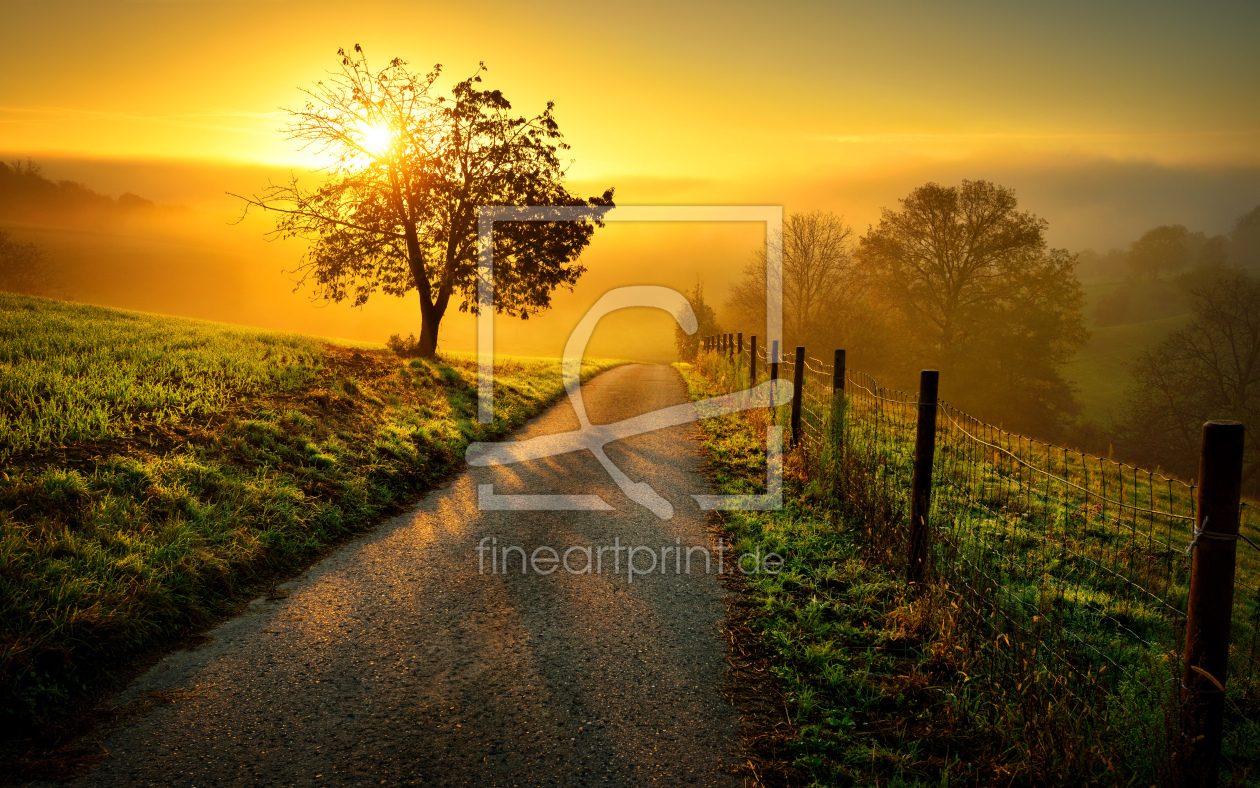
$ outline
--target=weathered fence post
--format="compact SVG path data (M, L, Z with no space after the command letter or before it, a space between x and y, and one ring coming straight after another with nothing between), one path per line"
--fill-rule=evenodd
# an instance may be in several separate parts
M1187 614L1178 771L1182 787L1216 786L1220 764L1228 654L1233 607L1236 541L1238 537L1245 428L1241 422L1212 420L1203 424L1195 533L1191 546L1193 559Z
M742 357L744 349L743 333L738 331L736 343L737 351L738 356Z
M772 381L778 381L779 364L778 360L779 348L779 340L772 340L770 353L768 358L769 372L769 379ZM777 418L775 408L771 406L770 411L771 423L775 422Z
M912 485L911 516L909 530L907 580L912 583L922 583L926 572L929 536L927 519L930 507L935 442L939 372L935 370L922 370L919 393L914 465Z
M793 447L799 445L802 395L803 391L803 375L805 364L805 350L804 346L797 346L795 355L793 400L792 400L790 428L791 432L791 443Z
M841 437L844 433L845 427L844 423L846 410L844 401L846 382L846 351L842 349L835 349L833 361L833 391L831 405L831 433L833 441L833 446L842 446Z
M734 356L734 333L727 333L727 356L733 358Z
M757 374L757 338L755 334L750 337L750 386L756 384Z

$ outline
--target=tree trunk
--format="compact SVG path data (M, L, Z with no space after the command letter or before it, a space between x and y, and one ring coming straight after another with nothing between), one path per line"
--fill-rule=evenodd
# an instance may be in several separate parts
M422 310L421 331L417 348L420 358L432 358L436 356L438 333L441 317L435 310Z

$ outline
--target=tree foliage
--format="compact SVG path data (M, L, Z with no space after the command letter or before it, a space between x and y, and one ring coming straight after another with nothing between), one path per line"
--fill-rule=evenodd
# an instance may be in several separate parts
M1238 219L1230 236L1229 260L1231 265L1260 273L1260 205L1258 205Z
M19 293L30 295L51 295L56 289L56 280L45 253L39 246L32 242L19 242L0 229L0 291Z
M1133 275L1154 279L1164 274L1176 273L1185 267L1189 258L1187 243L1190 234L1186 227L1179 225L1164 225L1149 230L1143 236L1133 243L1128 254L1127 264Z
M420 354L431 355L436 351L439 324L454 298L462 311L476 311L479 206L588 206L590 216L583 221L495 223L494 276L496 311L524 318L547 308L556 287L572 287L586 269L578 262L605 210L612 205L612 190L584 201L564 188L563 139L550 102L533 117L517 114L501 91L480 89L484 69L455 85L449 97L434 94L441 65L422 76L409 70L406 62L396 58L380 71L373 71L359 46L351 54L339 49L339 70L306 91L309 99L303 108L290 111L289 137L332 161L323 184L309 191L293 178L245 201L278 214L276 233L311 242L299 268L303 282L324 298L362 305L377 291L398 297L417 289L421 308Z
M788 216L778 237L770 239L771 248L782 253L783 333L785 349L793 346L868 348L875 338L863 332L871 323L867 314L865 277L856 264L853 252L853 230L841 218L831 213L816 211L808 213L793 213ZM723 304L723 315L734 330L750 335L763 335L766 322L766 264L767 248L756 250Z
M1135 462L1162 468L1192 480L1196 472L1203 422L1210 419L1235 419L1247 425L1245 484L1253 494L1260 493L1260 325L1260 280L1235 270L1191 290L1192 323L1168 336L1157 348L1144 350L1137 358L1118 434L1122 446Z
M1026 211L1019 211L1014 191L985 181L964 181L958 188L927 183L902 200L899 210L884 209L881 219L860 241L858 258L873 286L876 297L887 307L892 329L903 340L898 352L906 371L928 365L943 370L943 392L986 415L1021 428L1050 433L1077 408L1071 388L1059 371L1088 338L1081 313L1084 297L1074 273L1075 257L1064 250L1048 248L1045 238L1047 222Z
M678 323L675 327L675 342L679 360L687 362L694 361L698 353L701 341L706 337L722 333L722 329L713 308L705 301L702 284L698 282L692 290L685 294L697 321L698 329L694 334L687 334Z

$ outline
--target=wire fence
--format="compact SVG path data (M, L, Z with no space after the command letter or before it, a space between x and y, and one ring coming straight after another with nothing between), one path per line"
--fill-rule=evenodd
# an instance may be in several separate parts
M932 479L930 572L937 583L955 589L976 642L1020 676L1042 676L1041 700L1106 706L1113 727L1129 726L1126 735L1167 740L1174 736L1165 711L1181 690L1181 655L1185 647L1188 592L1196 523L1196 484L1110 459L1069 449L1005 430L941 400L937 405L935 450ZM866 544L891 566L902 560L910 515L918 394L884 387L868 374L843 368L839 380L831 363L805 355L800 396L799 467L830 506L849 510L868 530ZM1236 779L1260 768L1260 508L1245 501L1241 507L1225 700L1224 766ZM750 350L740 345L705 352L717 379L732 389L767 378L772 370L766 347L757 349L756 380L751 378ZM785 356L777 366L778 378L794 380L796 361ZM785 408L775 419L790 418Z

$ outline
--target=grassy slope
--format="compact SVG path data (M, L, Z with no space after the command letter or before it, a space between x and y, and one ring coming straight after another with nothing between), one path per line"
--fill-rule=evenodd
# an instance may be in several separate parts
M1089 283L1083 286L1086 297L1085 313L1092 335L1089 342L1063 370L1064 376L1078 386L1078 399L1083 407L1083 417L1104 425L1117 415L1130 379L1129 366L1141 350L1158 345L1169 333L1189 323L1190 314L1180 315L1137 323L1100 327L1093 324L1094 311L1100 299L1123 286L1123 282Z
M475 358L447 353L437 360L405 362L383 351L324 344L320 339L0 294L0 664L0 724L22 727L55 718L110 682L131 656L172 639L232 609L239 599L414 498L455 465L469 441L503 436L564 392L555 359L500 358L495 372L496 421L489 426L476 423ZM582 367L585 378L621 362L595 360Z
M840 526L829 514L804 504L789 468L784 510L769 512L730 512L723 521L733 554L775 552L786 558L781 574L749 576L744 592L757 613L751 625L772 660L794 728L788 747L797 782L812 786L998 784L999 776L987 751L995 749L992 735L965 723L966 711L959 696L941 691L942 677L956 678L957 662L952 642L924 637L930 625L909 597L905 582L863 561L851 530ZM735 416L702 421L704 447L719 494L764 492L764 433L755 420ZM680 364L693 398L711 396L722 391L703 376Z
M975 600L947 586L936 586L930 595L914 598L895 572L905 546L896 525L880 521L873 532L892 535L892 562L878 559L883 545L872 541L870 523L846 520L829 504L799 455L789 456L786 506L782 512L730 514L724 521L735 552L777 552L789 558L782 576L749 578L748 595L761 613L754 628L775 662L797 731L791 744L797 769L808 782L821 785L874 784L1014 784L1118 782L1159 773L1163 718L1159 695L1136 685L1164 656L1120 636L1110 624L1122 619L1143 633L1136 613L1104 578L1068 571L1062 582L1083 583L1062 599L1056 617L1085 641L1068 638L1022 641L1015 628L995 641L988 625L975 626ZM705 445L720 492L753 492L764 483L763 426L757 418L729 417L704 421ZM1007 533L986 507L966 513L943 507L974 527L956 538L1001 542L996 555L1045 550L1032 536L1043 528ZM1057 652L1070 645L1075 663L1095 666L1084 683L1095 688L1114 684L1102 705L1065 683L1063 667L1036 659L1037 648ZM1039 587L1040 563L1029 578L1007 568L1000 601L985 594L983 608ZM709 375L684 368L693 397L708 396L728 390ZM1247 750L1248 728L1231 718L1231 750L1237 758ZM1110 530L1094 527L1078 535L1106 553ZM995 470L980 462L975 468L941 467L967 478L985 478ZM1085 643L1106 653L1109 663L1103 668L1083 650ZM1237 569L1242 580L1255 576L1258 567L1244 558ZM890 455L911 447L880 445L886 462L905 466ZM947 485L936 493L938 504L960 493ZM1248 691L1235 680L1230 695L1240 702ZM1093 556L1094 550L1076 544L1076 551ZM1116 663L1132 672L1118 677ZM1188 534L1176 538L1178 554Z
M1130 379L1130 365L1141 350L1157 345L1172 332L1186 325L1192 317L1187 314L1134 324L1092 328L1092 336L1089 342L1063 370L1065 377L1079 386L1078 397L1084 408L1083 417L1106 424L1113 415L1117 415Z

